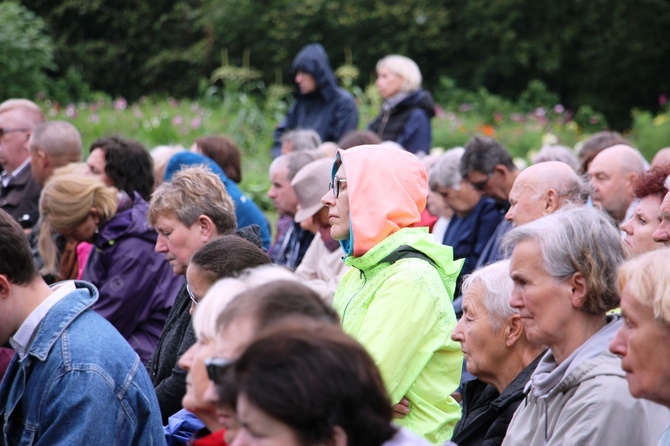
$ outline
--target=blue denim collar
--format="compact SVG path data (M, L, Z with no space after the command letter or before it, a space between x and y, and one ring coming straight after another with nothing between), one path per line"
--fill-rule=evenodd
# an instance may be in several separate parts
M77 289L63 298L53 306L43 319L39 326L31 344L28 349L28 354L37 357L40 361L45 361L52 347L62 335L63 331L82 313L91 307L98 299L98 290L90 283L76 280L75 284Z

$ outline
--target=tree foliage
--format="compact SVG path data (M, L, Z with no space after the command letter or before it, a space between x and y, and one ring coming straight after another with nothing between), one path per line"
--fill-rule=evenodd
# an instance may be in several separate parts
M516 100L534 79L540 80L573 111L585 104L604 112L616 128L628 124L632 107L656 111L660 94L670 91L670 64L666 63L670 48L670 3L666 0L566 0L562 2L466 0L165 0L153 3L140 0L23 0L24 4L47 20L57 44L55 77L62 77L67 70L76 71L93 89L133 99L149 93L189 97L197 93L202 82L222 63L220 54L227 49L231 66L242 66L242 58L248 53L251 67L260 71L266 84L280 80L287 84L291 62L296 53L308 42L322 42L335 68L345 62L345 53L351 51L353 64L361 70L356 84L362 88L373 79L376 60L390 53L406 54L420 65L427 88L438 88L441 77L453 78L460 87L475 90L481 88Z
M30 11L13 0L0 3L0 100L11 97L34 97L46 87L46 69L54 68L53 59L54 48L52 42L45 32L45 22Z

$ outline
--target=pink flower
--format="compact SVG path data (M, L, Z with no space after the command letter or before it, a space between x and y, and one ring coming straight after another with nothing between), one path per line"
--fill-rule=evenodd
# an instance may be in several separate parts
M554 110L555 113L560 114L564 112L565 110L564 106L562 104L559 104L555 105L553 110Z
M658 100L659 101L659 105L663 106L666 105L667 101L667 96L665 93L661 93Z
M190 124L192 129L197 129L200 127L201 123L200 117L195 116L197 117L193 118Z
M127 107L127 101L124 97L120 97L113 102L113 105L114 109L119 110L125 110Z
M176 126L182 124L183 120L181 116L179 114L172 119L172 124Z
M73 119L77 117L77 113L75 105L70 103L66 107L66 116Z

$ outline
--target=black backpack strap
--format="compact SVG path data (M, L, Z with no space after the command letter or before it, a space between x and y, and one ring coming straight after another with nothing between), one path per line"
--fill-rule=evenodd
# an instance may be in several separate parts
M401 245L396 249L388 255L381 260L381 262L387 262L393 264L397 261L402 259L411 258L418 258L424 260L428 262L435 267L438 267L433 260L429 256L422 252L408 245Z

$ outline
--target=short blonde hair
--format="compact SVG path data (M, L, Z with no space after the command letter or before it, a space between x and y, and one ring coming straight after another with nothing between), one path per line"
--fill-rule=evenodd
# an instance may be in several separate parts
M101 222L109 221L116 214L119 200L117 189L105 186L99 179L78 174L54 175L46 184L41 194L40 205L40 216L41 220L38 244L39 251L45 263L42 272L52 274L57 273L57 250L52 237L52 232L75 227L86 219L93 207L97 210Z
M184 167L156 189L152 196L148 216L150 223L154 226L159 214L172 214L183 224L188 227L194 224L202 214L211 219L216 227L218 236L232 233L237 228L237 222L234 204L224 185L218 176L205 166L196 166Z
M670 270L666 261L670 255L670 248L664 248L643 254L625 262L618 270L618 276L619 286L622 291L626 286L632 297L641 304L653 310L655 320L670 326Z
M388 55L383 58L377 63L376 68L378 70L382 67L386 68L396 75L404 79L404 81L400 91L407 92L411 92L417 90L421 87L422 77L420 70L416 63L411 59L407 57L399 55Z

